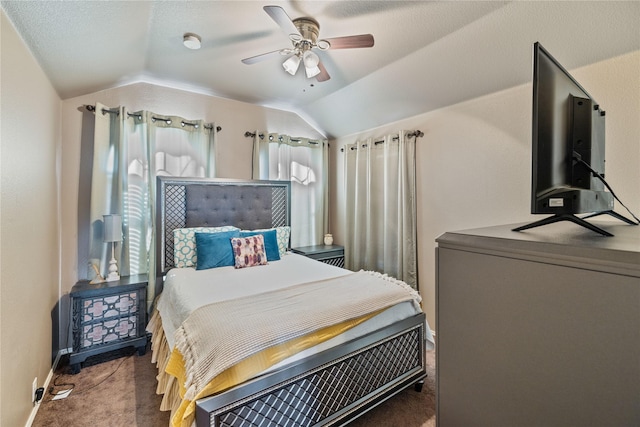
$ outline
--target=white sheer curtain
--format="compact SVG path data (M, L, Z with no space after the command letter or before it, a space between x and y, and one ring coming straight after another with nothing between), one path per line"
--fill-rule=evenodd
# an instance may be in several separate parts
M416 224L415 151L416 135L412 132L401 131L398 135L389 135L379 141L369 139L345 146L345 174L346 216L345 263L347 268L356 271L361 269L378 271L402 280L417 289L417 239Z
M253 163L253 179L272 180L286 180L291 181L291 199L292 203L291 222L291 243L292 247L306 246L320 244L328 228L328 140L315 140L272 133L256 132L254 138Z
M155 243L154 236L156 175L192 177L215 177L215 145L217 131L215 124L206 124L201 120L188 120L175 116L165 116L146 111L129 112L123 107L110 108L97 103L95 109L94 155L93 159L90 216L92 227L89 244L90 262L98 267L104 277L108 264L108 247L102 240L102 216L106 214L122 214L123 240L115 246L120 276L149 273L149 302L153 301L155 266Z

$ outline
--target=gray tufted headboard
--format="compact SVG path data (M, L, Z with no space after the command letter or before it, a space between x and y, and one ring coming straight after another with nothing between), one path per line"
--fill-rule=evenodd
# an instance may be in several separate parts
M161 276L174 266L174 249L173 230L179 228L205 226L210 227L230 225L249 230L290 225L290 181L252 181L224 179L158 177L156 192L156 275Z

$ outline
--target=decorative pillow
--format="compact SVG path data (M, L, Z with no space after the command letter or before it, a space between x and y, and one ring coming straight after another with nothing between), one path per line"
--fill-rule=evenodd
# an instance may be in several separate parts
M266 256L268 261L275 261L280 260L280 256L277 238L277 233L275 229L269 229L271 230L259 231L248 231L244 230L240 231L239 237L248 237L259 234L263 236Z
M290 226L285 226L281 227L276 227L276 235L278 242L278 246L281 257L285 255L289 245L291 229Z
M289 244L290 236L290 226L285 226L281 227L275 227L279 254L281 257L285 255ZM274 228L269 229L262 229L252 230L255 232L274 230Z
M239 228L232 226L223 226L219 227L199 227L175 229L173 232L174 236L174 266L180 268L197 266L197 257L195 235L196 232L207 233L213 233L231 231L239 231Z
M233 266L235 263L233 249L231 243L231 239L241 236L238 230L224 232L206 233L195 232L197 259L196 270L201 270L226 266Z
M267 264L267 259L264 248L264 238L260 233L249 237L232 238L231 241L233 248L235 259L235 269Z

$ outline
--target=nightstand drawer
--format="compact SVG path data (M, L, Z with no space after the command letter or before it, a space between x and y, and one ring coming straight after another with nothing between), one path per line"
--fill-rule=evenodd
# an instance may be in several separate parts
M94 323L86 324L82 327L80 347L81 349L120 340L124 340L130 338L135 338L139 336L138 329L139 322L136 315L123 318L117 318L109 320L102 320Z
M114 295L84 299L82 302L82 310L83 322L88 322L118 316L126 316L138 311L138 292L133 292Z

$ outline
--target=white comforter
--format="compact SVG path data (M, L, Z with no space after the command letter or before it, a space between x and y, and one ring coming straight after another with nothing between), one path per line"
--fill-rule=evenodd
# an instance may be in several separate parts
M349 271L319 262L297 254L287 254L278 261L272 262L267 265L240 269L225 267L197 271L193 268L172 269L166 276L163 292L158 301L157 308L161 316L166 338L171 349L175 346L175 332L186 318L197 308L208 304L270 291L308 282L337 277L353 273ZM413 304L406 302L392 307L370 320L322 344L298 354L297 359L347 341L418 313ZM427 346L432 348L434 343L430 329L427 324L426 331ZM280 364L289 363L289 359Z

